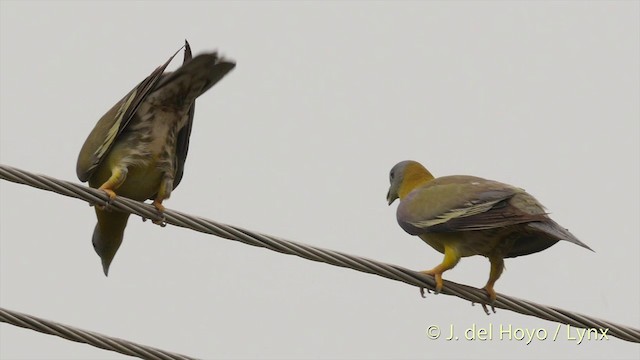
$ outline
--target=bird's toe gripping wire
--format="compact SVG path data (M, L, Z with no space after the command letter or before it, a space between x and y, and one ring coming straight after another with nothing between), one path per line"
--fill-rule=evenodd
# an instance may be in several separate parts
M483 289L487 292L489 300L488 303L481 303L481 305L486 315L490 315L489 308L488 310L487 306L488 304L491 308L491 312L496 313L495 306L495 302L497 298L496 292L495 291L493 287L493 285L487 284Z
M439 266L435 268L430 270L421 271L420 273L427 275L431 275L435 277L436 287L434 293L438 295L441 291L443 287L443 283L442 276L443 271L439 270ZM425 288L420 287L420 291L421 297L425 298ZM431 293L431 289L426 288L427 293Z
M152 204L158 211L159 219L153 221L154 224L159 225L162 227L165 227L167 223L166 222L166 218L164 214L165 210L165 208L163 204L162 205L162 200L155 199Z
M115 192L111 189L104 187L103 188L104 185L98 188L107 194L108 198L104 205L99 204L95 204L95 207L103 211L111 211L111 205L113 201L116 197L117 196Z

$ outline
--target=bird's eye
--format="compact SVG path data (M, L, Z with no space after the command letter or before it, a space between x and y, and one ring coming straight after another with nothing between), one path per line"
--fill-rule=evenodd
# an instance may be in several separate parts
M394 171L391 171L389 175L390 182L391 181L393 181L394 177Z

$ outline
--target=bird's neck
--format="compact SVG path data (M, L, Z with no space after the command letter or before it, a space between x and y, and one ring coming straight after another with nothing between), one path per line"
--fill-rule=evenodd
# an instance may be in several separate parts
M416 188L420 186L425 184L434 179L434 176L427 170L421 167L414 167L416 168L407 169L405 172L403 181L398 191L398 195L401 201L405 197L412 191Z

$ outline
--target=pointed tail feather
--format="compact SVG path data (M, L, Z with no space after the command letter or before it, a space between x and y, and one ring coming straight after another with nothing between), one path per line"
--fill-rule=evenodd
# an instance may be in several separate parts
M174 106L177 98L182 102L179 106L192 104L195 99L204 93L219 81L235 67L235 63L217 55L216 53L200 54L184 64L174 72L165 75L154 90L151 96L154 102L161 103L167 102Z
M532 222L527 225L544 232L558 238L558 239L568 241L592 251L595 251L589 247L589 246L582 242L578 239L566 229L561 226L554 221L549 219L548 221L542 222Z

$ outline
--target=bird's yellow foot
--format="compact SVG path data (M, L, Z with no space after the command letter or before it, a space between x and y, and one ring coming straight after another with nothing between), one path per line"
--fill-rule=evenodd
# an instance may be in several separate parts
M113 190L106 188L100 187L99 190L101 190L106 193L109 199L107 200L106 205L96 205L97 208L104 211L106 210L109 211L110 209L111 202L116 198L116 194Z
M153 220L153 224L159 225L163 227L166 226L166 219L164 215L165 207L162 205L162 201L160 200L155 199L152 204L158 210L160 219L158 220Z
M435 269L433 269L429 270L419 272L426 275L430 275L434 276L436 284L435 293L436 294L440 293L443 287L442 272ZM425 290L421 289L421 294L424 298L424 291Z
M160 213L163 213L165 210L165 208L161 201L157 200L154 200L152 204Z
M105 188L101 188L101 190L102 190L109 196L110 200L114 200L116 198L116 194L113 190Z
M495 302L497 298L496 292L495 291L492 285L487 284L483 289L487 292L489 299L489 304L493 313L496 313L495 306ZM482 304L483 309L488 316L490 313L487 307L487 304L483 303Z

